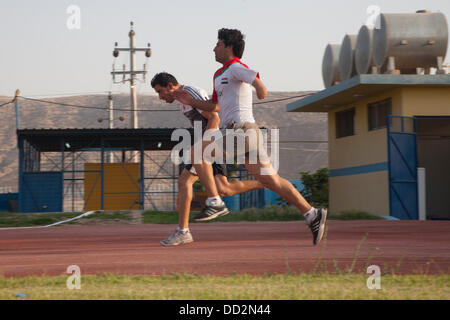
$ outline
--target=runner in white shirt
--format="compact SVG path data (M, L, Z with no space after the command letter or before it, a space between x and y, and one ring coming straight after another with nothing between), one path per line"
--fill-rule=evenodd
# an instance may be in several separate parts
M258 75L258 73L250 69L241 62L239 58L235 58L230 60L214 74L214 89L212 101L218 101L221 108L219 114L223 128L232 121L237 122L246 122L255 123L252 107L252 89L251 84Z
M239 30L229 29L220 29L218 33L218 40L214 50L216 60L223 65L214 75L214 90L212 99L207 101L195 99L185 92L179 90L173 93L174 97L182 103L201 110L219 112L221 119L221 128L241 129L245 132L251 129L258 134L259 129L254 120L252 109L252 86L256 89L258 99L265 99L267 91L257 72L250 69L240 61L245 47L244 37ZM308 203L291 183L277 174L269 162L262 162L258 160L254 165L246 159L245 167L251 174L267 188L275 192L299 209L304 216L313 236L313 245L318 244L322 239L326 224L327 210L314 208ZM194 164L195 169L207 192L208 196L205 209L201 212L206 216L214 213L219 209L214 205L221 200L215 187L211 165L204 158L200 164ZM250 144L245 140L246 153L252 148L260 149L260 144ZM212 142L204 141L202 145L203 150ZM263 174L271 171L271 174Z
M193 127L196 120L202 123L202 132L208 129L217 129L219 125L220 120L216 112L212 112L196 109L188 105L186 105L174 99L172 92L179 89L187 93L195 99L208 100L209 98L205 90L198 88L179 84L174 75L162 72L155 75L151 82L152 86L162 100L175 104L183 115L187 117ZM191 164L186 164L178 179L177 210L179 214L179 226L168 238L161 241L160 243L165 246L170 246L189 243L194 241L189 229L189 218L191 202L193 197L193 184L199 179L194 169ZM257 189L263 189L262 184L255 180L235 181L229 182L227 178L227 173L226 164L212 164L214 180L220 195L225 196L231 196L235 194L242 193ZM194 217L194 221L201 221L210 220L216 217L223 216L229 212L224 204L223 209L216 212L217 214L213 216L203 217Z

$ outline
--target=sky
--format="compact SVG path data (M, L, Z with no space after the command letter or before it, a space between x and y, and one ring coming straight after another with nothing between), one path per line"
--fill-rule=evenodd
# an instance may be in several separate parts
M111 74L113 62L118 70L125 63L129 69L129 54L122 51L115 61L112 54L116 40L121 48L129 45L130 20L134 22L137 47L146 47L147 43L151 43L152 55L147 62L148 74L145 83L140 75L137 90L141 94L154 94L149 82L155 74L162 71L172 73L180 83L201 87L211 94L213 73L222 66L215 61L213 49L217 41L217 30L223 27L239 29L245 34L246 46L242 61L251 68L260 72L261 78L269 91L291 91L320 90L324 89L321 70L323 54L327 43L341 43L345 34L356 34L371 14L367 12L367 7L376 5L382 13L411 13L421 9L443 12L450 22L450 0L343 0L339 1L323 0L231 0L227 1L205 0L174 0L170 1L140 0L39 0L0 0L0 96L13 96L16 89L20 88L22 96L39 97L73 94L115 92L129 93L129 84L113 84ZM137 52L137 70L141 69L146 60L143 52ZM68 9L72 6L79 8L79 19ZM448 49L446 63L450 61Z

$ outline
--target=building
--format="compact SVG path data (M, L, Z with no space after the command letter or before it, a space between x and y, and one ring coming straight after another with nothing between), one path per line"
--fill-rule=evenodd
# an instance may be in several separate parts
M450 218L450 75L390 74L360 74L303 99L287 105L287 112L326 112L328 116L329 152L329 210L333 213L338 213L348 210L359 210L383 216L389 216L401 219Z
M97 210L147 210L170 211L176 210L177 182L181 167L172 161L172 150L179 141L172 138L172 132L178 128L144 128L134 129L120 128L114 129L96 128L73 129L17 129L19 155L18 193L0 195L0 209L9 210L11 200L17 202L17 211L22 213L53 212L71 212ZM239 210L250 207L260 207L264 205L264 190L254 190L234 199L239 201ZM250 179L247 171L230 168L229 173L236 179ZM200 204L194 196L193 209L203 207L203 200ZM189 133L193 135L193 129L189 127Z

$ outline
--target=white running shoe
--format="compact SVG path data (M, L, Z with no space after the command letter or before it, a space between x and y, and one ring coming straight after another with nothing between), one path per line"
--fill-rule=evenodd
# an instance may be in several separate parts
M190 243L194 241L192 235L190 231L182 232L178 230L175 230L168 238L160 241L161 245L166 246L175 246L177 245Z

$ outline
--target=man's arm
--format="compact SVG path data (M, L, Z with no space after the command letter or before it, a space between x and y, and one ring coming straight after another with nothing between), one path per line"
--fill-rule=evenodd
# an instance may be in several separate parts
M200 114L206 118L208 119L207 128L205 129L219 129L220 119L218 115L217 112L212 112L204 111Z
M252 85L256 90L256 92L258 99L265 99L267 95L267 90L262 81L257 77L252 83Z
M205 111L212 112L216 112L220 111L220 108L218 103L213 101L214 100L199 100L192 98L192 96L186 91L182 89L178 89L180 90L177 90L172 93L174 98L183 104L191 106L191 107Z

